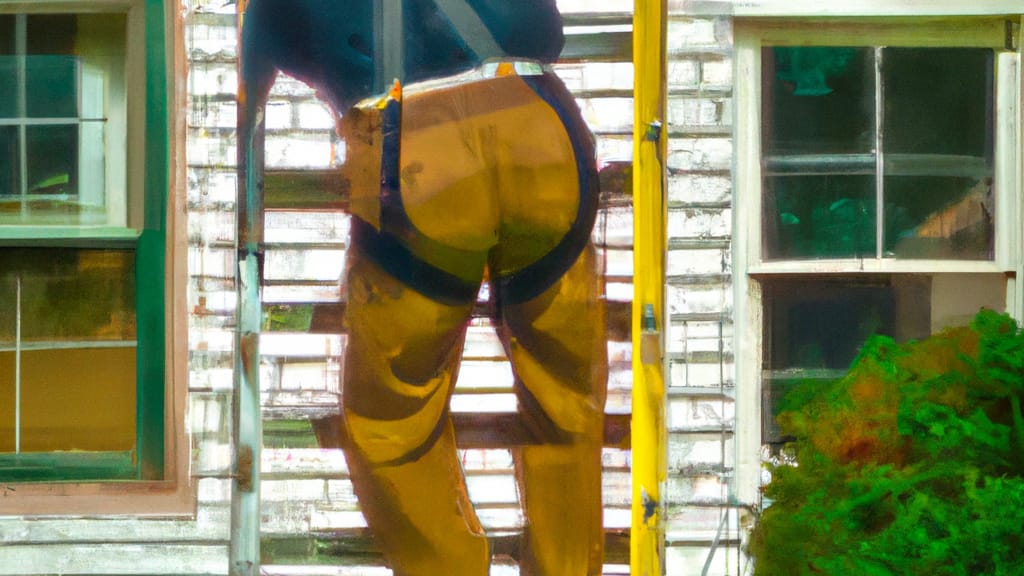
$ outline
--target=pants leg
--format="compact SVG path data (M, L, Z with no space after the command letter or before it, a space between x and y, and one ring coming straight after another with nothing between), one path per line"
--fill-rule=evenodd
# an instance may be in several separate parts
M523 499L527 526L522 549L521 572L523 576L600 576L602 568L604 536L601 491L601 458L607 373L606 325L601 276L594 249L589 245L562 278L535 299L519 304L501 306L502 321L499 331L513 365L521 409L528 419L548 422L562 438L560 443L522 447L516 450L517 479Z
M396 576L487 575L490 555L484 532L469 501L449 414L448 403L473 302L441 304L403 285L366 256L356 244L350 248L347 274L349 294L346 315L348 338L345 360L342 417L345 432L343 438L346 458L360 506Z

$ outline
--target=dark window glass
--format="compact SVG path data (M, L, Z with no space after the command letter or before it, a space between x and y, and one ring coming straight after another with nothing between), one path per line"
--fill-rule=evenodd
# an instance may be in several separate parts
M928 307L930 283L926 276L895 276L882 275L872 277L800 278L771 280L764 283L766 356L766 367L773 370L799 368L846 369L857 354L860 345L870 334L882 334L903 340L929 335L930 315Z
M15 57L15 15L0 15L0 118L9 118L17 115L17 61Z
M883 149L885 156L885 255L906 258L990 259L994 256L993 141L993 51L986 49L934 49L888 48L883 51L883 73L885 92L885 124Z
M77 27L75 15L31 15L27 17L26 50L26 104L28 117L78 117L78 59L75 55L75 46Z
M76 190L78 161L78 129L77 125L54 125L30 126L26 128L28 163L28 194L74 194Z
M990 49L941 48L885 48L883 52L882 72L885 107L884 154L910 153L956 155L991 159L992 148L993 53Z
M762 50L763 258L768 259L883 257L984 260L994 258L993 95L994 53L989 49L941 48L865 48L777 47ZM883 201L881 223L874 212L879 198ZM875 90L876 69L881 82L879 103ZM882 133L876 131L876 116L882 117ZM882 173L878 174L878 153L882 159ZM876 246L879 233L883 239L882 246Z
M763 48L762 63L763 150L766 156L781 155L812 155L870 153L874 145L874 97L873 50L868 48L799 47L788 48Z
M18 128L14 126L0 126L0 213L9 209L17 210L19 206L15 205L11 208L3 203L3 198L9 196L20 194L20 163L19 159L20 153L18 134Z
M764 179L763 236L763 255L765 259L781 259L874 257L876 238L875 180L870 176L842 175L772 176Z

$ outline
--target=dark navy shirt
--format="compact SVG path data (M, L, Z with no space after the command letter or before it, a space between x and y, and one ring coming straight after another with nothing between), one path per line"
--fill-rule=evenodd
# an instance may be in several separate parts
M244 17L242 51L243 78L252 103L263 101L277 69L315 86L323 97L340 112L372 94L375 86L373 0L252 0ZM564 42L561 20L554 0L384 0L403 4L403 81L408 82L446 76L472 68L488 58L503 56L527 58L550 62L558 57ZM465 33L474 30L479 33L468 39Z

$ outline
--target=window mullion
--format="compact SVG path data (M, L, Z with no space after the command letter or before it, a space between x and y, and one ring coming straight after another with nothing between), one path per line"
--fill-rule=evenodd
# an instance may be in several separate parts
M27 208L25 201L27 193L28 164L27 151L27 130L24 121L27 115L27 96L26 92L27 76L27 16L23 14L17 14L15 20L16 83L17 88L16 105L16 115L20 122L18 128L19 162L19 194L21 198L21 207L22 217L26 216L25 212Z
M875 147L876 155L875 159L876 167L875 181L876 203L875 213L876 221L876 259L881 259L883 255L884 227L884 151L883 147L884 125L884 90L882 70L883 64L883 47L874 47L875 110Z
M15 314L15 375L14 379L15 391L15 453L20 455L21 439L21 339L22 317L22 276L19 272L16 277Z

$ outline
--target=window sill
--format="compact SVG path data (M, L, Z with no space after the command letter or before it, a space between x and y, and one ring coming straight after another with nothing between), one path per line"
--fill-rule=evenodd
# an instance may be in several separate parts
M0 487L8 484L26 482L99 481L131 481L137 473L132 451L114 452L69 452L17 453L8 453L0 454Z
M1012 268L1002 267L996 261L952 260L903 260L887 258L879 259L846 259L762 262L751 264L747 271L751 276L781 274L898 273L1004 273L1013 272Z
M131 243L136 241L140 236L140 232L134 228L98 226L62 226L0 225L0 241L7 243L16 243L20 241L32 241L35 245L40 241L86 241L91 240L107 242L119 242Z
M168 518L173 517L193 517L196 512L197 493L194 483L179 483L171 481L155 482L107 482L85 483L0 483L0 516L140 516Z

